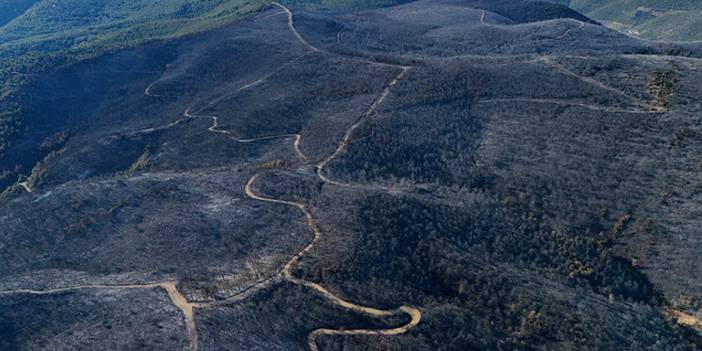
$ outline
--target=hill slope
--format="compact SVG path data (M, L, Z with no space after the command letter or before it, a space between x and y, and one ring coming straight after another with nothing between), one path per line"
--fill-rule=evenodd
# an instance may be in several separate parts
M206 1L187 0L147 1L127 1L121 0L99 1L71 0L64 1L48 0L10 0L0 3L0 161L5 158L8 149L33 127L23 118L26 114L16 102L20 91L34 76L50 72L56 68L81 62L107 53L152 41L173 39L217 28L249 16L268 4L267 0L228 0ZM391 5L394 1L382 2L373 1L365 3L345 1L289 1L295 6L308 8L331 9L370 8ZM5 167L0 172L0 190L17 179L18 173L7 169L27 167L19 164Z
M664 1L642 0L558 0L557 2L571 7L593 18L600 20L616 29L644 38L655 40L702 41L702 4L698 1L684 1L672 0Z
M700 222L700 61L693 50L641 41L605 28L570 10L535 1L426 0L361 12L296 11L273 3L237 23L178 39L150 42L35 74L12 96L27 130L19 141L7 148L0 167L14 176L0 200L0 350L53 349L278 350L699 350L702 343L694 327L700 316L700 272L692 269L701 249Z

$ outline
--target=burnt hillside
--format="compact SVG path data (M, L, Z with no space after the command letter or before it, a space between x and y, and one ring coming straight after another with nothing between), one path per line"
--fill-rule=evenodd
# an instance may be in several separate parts
M701 277L694 264L702 246L700 228L700 85L702 62L691 49L640 41L614 32L565 7L539 1L423 0L380 9L356 11L297 11L276 2L238 24L179 39L155 42L64 67L33 78L17 99L32 132L13 145L0 161L4 175L0 209L0 349L337 350L700 350Z

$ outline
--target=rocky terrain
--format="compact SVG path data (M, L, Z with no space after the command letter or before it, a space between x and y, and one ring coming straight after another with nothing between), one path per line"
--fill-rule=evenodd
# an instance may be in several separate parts
M699 350L702 345L702 273L695 264L702 245L700 234L700 139L702 47L640 41L607 28L566 7L538 1L422 0L380 9L353 11L303 11L292 5L273 3L235 24L179 38L146 43L37 74L25 73L28 82L15 97L27 131L0 158L5 176L0 205L0 350L162 349L183 350Z

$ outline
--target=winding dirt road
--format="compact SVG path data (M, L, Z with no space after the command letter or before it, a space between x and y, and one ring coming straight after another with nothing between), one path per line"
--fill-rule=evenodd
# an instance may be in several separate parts
M557 63L546 56L540 55L535 61L542 62L546 65L551 67L562 73L587 83L598 87L615 94L626 98L634 103L637 107L648 108L649 104L630 96L624 92L620 90L607 85L599 81L579 74L569 70L565 67ZM565 39L573 32L582 29L587 24L584 22L576 19L577 27L569 28L559 35L553 39ZM481 10L480 22L485 25L492 25L485 22L486 15L486 10ZM545 100L532 99L533 102L557 103L553 100ZM598 110L603 110L595 106L585 104L580 106ZM499 101L496 98L494 101Z
M295 284L307 287L319 293L333 304L348 310L376 317L383 317L407 314L410 320L407 324L396 328L376 330L369 329L347 330L337 330L326 328L317 329L308 336L308 343L310 350L317 351L316 338L320 335L395 335L404 333L418 324L421 319L421 311L405 305L393 310L382 310L349 302L335 295L319 284L294 277L292 271L295 264L318 244L323 234L317 225L312 213L305 204L266 197L255 193L252 186L263 173L259 173L249 179L245 186L245 194L255 200L286 205L296 207L304 214L307 225L314 236L310 242L284 265L280 273L283 279ZM191 111L192 107L187 108L183 114L184 118L160 128L150 128L138 132L147 133L175 126L191 118L211 118L212 124L207 130L212 133L224 135L237 142L244 143L251 143L270 139L294 137L293 148L299 160L304 164L309 163L301 148L302 135L298 133L277 135L247 139L236 138L230 131L220 129L218 115L202 114L204 110L238 93L261 84L276 73L285 68L287 64L261 78L239 88L233 93L221 96L209 102L195 112ZM184 313L189 335L192 341L191 350L197 350L197 337L193 309L210 307L238 302L271 285L278 279L275 275L261 281L242 292L224 300L204 303L190 303L178 293L175 284L164 286L172 300ZM384 89L359 119L349 127L334 153L329 157L316 165L317 175L323 182L340 186L349 186L347 184L331 180L323 174L324 167L335 158L345 152L353 133L366 118L374 113L390 93L392 88L408 73L410 67L360 60L370 64L400 68L400 72ZM299 33L294 24L294 16L291 10L279 3L275 2L272 4L283 9L288 18L288 26L300 43L313 52L325 52L311 44ZM159 96L151 92L157 81L145 88L145 95L155 97ZM305 56L304 55L289 63L289 64Z
M535 60L542 62L548 66L552 67L562 73L598 87L631 100L639 107L644 107L648 105L639 100L630 96L618 89L609 86L597 80L587 77L581 75L569 70L563 66L557 63L545 56L540 56ZM566 30L561 34L555 37L554 39L565 39L573 32L582 29L587 24L583 21L575 20L577 22L577 26ZM486 10L481 10L480 22L484 25L492 25L485 22L486 15Z
M421 321L421 313L418 309L408 306L404 306L391 310L383 310L352 303L337 296L319 284L295 277L292 273L293 267L321 241L322 233L310 209L303 203L272 198L257 194L254 189L254 184L265 172L253 175L245 185L245 194L254 200L296 207L303 213L308 227L313 234L313 239L303 249L290 259L283 268L282 273L284 279L294 284L307 287L319 293L331 303L347 310L375 317L384 317L402 315L409 315L410 321L406 324L397 328L387 329L370 329L340 330L325 328L321 328L314 331L308 336L308 345L311 351L317 351L316 338L321 335L396 335L407 332ZM334 153L329 157L317 165L317 176L324 182L329 184L346 186L347 184L337 182L327 178L323 174L323 168L335 158L345 152L352 135L366 117L372 115L387 97L392 89L398 82L409 71L409 67L403 67L400 74L391 81L369 107L367 111L353 124L347 130ZM295 139L295 148L301 160L305 162L306 158L299 149L300 135Z
M406 333L421 322L422 314L419 309L403 305L395 309L385 310L359 304L343 299L317 283L295 277L292 272L294 267L320 243L323 234L310 208L304 203L277 199L257 193L254 185L264 173L258 173L248 180L244 188L246 196L257 201L280 204L297 208L304 215L307 226L313 235L312 240L283 266L278 273L255 283L239 293L222 300L210 302L191 302L179 292L175 281L146 284L124 285L88 285L39 291L35 290L26 290L0 291L0 295L20 293L43 295L83 289L164 289L172 302L183 314L192 351L198 350L198 337L194 311L199 308L207 308L239 302L251 296L257 292L282 280L311 289L322 296L330 303L346 310L374 317L407 316L408 322L398 327L386 329L352 329L348 330L324 328L317 329L310 333L307 338L308 346L311 351L318 351L317 338L324 335L330 336L363 335L390 336ZM246 139L238 138L229 131L220 129L218 116L210 114L203 114L204 111L222 101L246 90L260 85L275 74L308 54L305 54L281 66L276 70L240 87L231 93L219 96L195 111L190 107L183 112L183 118L161 127L143 129L135 133L150 133L174 127L192 118L209 118L213 121L208 131L214 134L224 135L238 143L248 143L281 138L294 138L293 148L299 160L306 166L313 166L301 150L302 135L298 133L284 134ZM386 63L357 59L361 62L399 69L400 71L384 88L359 118L347 128L337 147L331 155L314 165L317 177L324 183L336 186L345 186L364 187L392 191L398 188L359 185L340 182L329 178L324 170L332 161L347 152L353 134L365 120L375 114L397 84L407 75L411 67ZM650 111L631 111L550 99L528 99L496 99L479 101L479 103L496 103L510 101L530 102L578 106L600 111L635 113L659 113ZM271 4L280 7L283 11L271 15L286 14L289 28L299 42L312 53L328 53L308 42L295 27L294 15L292 11L277 1ZM623 92L590 78L584 77L570 71L546 57L542 57L540 60L564 73L617 94L626 96ZM144 94L150 97L163 97L152 91L162 77L145 87ZM586 24L580 21L577 27L571 28L555 39L564 39L573 31L581 28ZM480 19L481 24L489 25L486 21L487 12L483 10ZM28 192L33 192L28 183L24 182L18 184Z
M319 284L295 277L292 273L293 267L321 241L322 233L310 209L303 203L272 198L257 194L254 189L254 185L263 173L258 173L248 180L245 186L245 194L252 199L264 202L281 204L298 208L303 213L308 227L313 234L313 239L299 252L289 260L282 270L283 278L291 283L307 287L319 293L331 303L345 309L370 316L381 317L400 315L409 315L410 321L406 324L397 328L387 329L368 329L342 330L322 328L313 331L308 337L308 345L311 351L318 351L316 340L319 335L396 335L404 333L419 324L421 320L421 312L414 307L404 306L391 310L383 310L357 304L345 300L337 296ZM334 153L330 156L316 165L316 174L322 182L342 186L347 184L334 181L324 176L323 168L334 159L346 151L353 133L368 116L372 115L385 100L393 88L409 71L410 67L395 66L401 68L401 72L392 80L386 86L381 93L358 120L348 128ZM294 17L292 12L284 6L278 3L273 3L288 12L288 25L302 43L317 52L322 51L309 44L299 33L294 25ZM307 159L300 149L301 136L296 133L294 145L295 151L303 162Z
M286 263L277 275L269 277L226 299L212 302L190 302L177 290L177 281L143 284L131 284L119 285L99 284L42 290L20 289L8 291L0 291L0 295L7 294L24 294L45 295L85 289L163 289L167 294L174 305L182 312L190 343L190 350L194 351L198 350L198 337L194 313L195 309L212 307L241 301L282 278L292 283L310 288L320 294L331 303L345 309L370 316L381 317L404 315L409 316L409 322L399 327L388 329L372 329L338 330L326 328L317 329L308 336L308 343L310 350L317 351L316 338L322 335L398 335L406 332L421 322L421 313L417 308L402 306L392 310L383 310L352 303L337 296L319 284L297 278L292 273L293 266L303 257L312 250L321 239L322 233L317 224L312 213L305 204L281 200L258 195L253 189L253 184L263 173L259 173L252 177L245 186L245 192L248 197L260 201L297 207L304 214L307 225L314 236L312 241ZM146 134L174 127L192 118L211 118L212 124L208 129L210 133L225 135L237 142L248 143L279 138L287 138L294 137L293 147L299 159L305 164L310 164L301 149L302 136L297 133L246 139L236 138L230 131L219 129L219 119L216 115L199 114L204 110L233 95L259 85L277 72L285 68L285 64L277 70L239 88L234 93L221 96L211 101L196 112L192 112L190 107L185 110L182 118L161 127L145 128L134 133ZM324 182L335 185L346 186L350 185L332 180L324 176L324 167L335 158L345 152L353 133L364 120L375 112L388 96L393 88L409 71L410 67L363 60L358 60L370 64L400 68L400 72L384 89L359 119L348 128L334 153L316 165L317 175ZM282 8L287 15L289 28L304 46L314 52L324 52L305 40L295 27L293 12L275 1L273 5ZM150 97L163 97L152 90L162 77L145 87L144 94ZM18 184L29 192L33 192L28 183L24 182Z
M399 308L399 310L411 316L410 322L403 326L397 328L381 330L354 329L346 330L339 330L323 328L314 331L308 335L308 345L311 351L318 351L318 347L316 343L316 338L321 335L343 335L347 336L352 335L371 335L390 336L403 334L419 324L421 320L421 312L414 308L403 306Z

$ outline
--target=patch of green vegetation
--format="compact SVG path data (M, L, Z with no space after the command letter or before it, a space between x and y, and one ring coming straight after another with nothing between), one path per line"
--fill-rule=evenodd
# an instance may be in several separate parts
M660 40L690 40L697 41L702 40L702 8L695 11L689 11L672 13L652 19L635 27L639 32L642 37Z
M149 167L150 163L151 155L151 151L150 146L147 146L142 153L138 159L134 162L132 164L126 172L128 175L132 175L136 173Z
M157 2L142 0L119 0L100 2L84 0L11 0L0 3L0 102L0 161L4 151L10 147L12 140L22 132L22 112L16 103L18 92L37 74L99 56L106 53L155 40L166 40L223 26L256 12L270 3L264 0L166 0Z
M302 8L308 10L360 10L380 8L406 3L412 0L288 0L283 2L287 5L297 8Z
M144 40L163 39L199 31L221 25L256 11L269 2L261 0L222 0L210 1L188 0L170 0L155 2L142 0L136 1L119 0L106 2L98 2L83 0L43 0L36 4L29 10L0 29L0 54L31 51L50 52L66 49L83 50L93 48L117 46L118 47L129 46Z
M652 107L657 110L666 112L670 104L670 97L674 94L675 73L672 69L665 71L657 71L650 74L648 83L650 94L655 98L652 102Z
M702 2L691 0L551 0L569 6L595 19L608 22L614 22L619 29L644 38L655 40L695 41L702 40Z
M639 7L646 7L658 9L681 10L699 10L702 6L699 1L693 0L569 0L571 1L566 0L561 1L574 8L589 12L607 8L614 10L629 11L634 10Z

